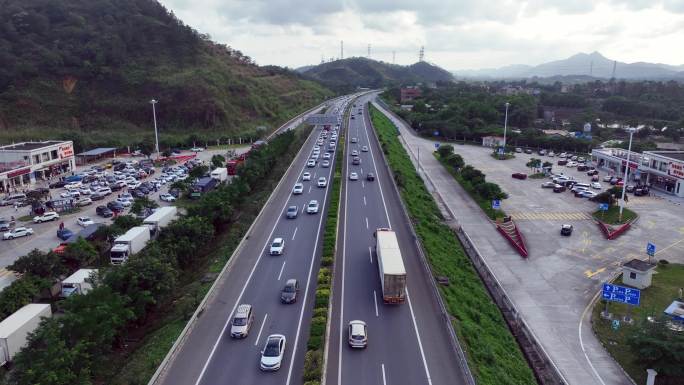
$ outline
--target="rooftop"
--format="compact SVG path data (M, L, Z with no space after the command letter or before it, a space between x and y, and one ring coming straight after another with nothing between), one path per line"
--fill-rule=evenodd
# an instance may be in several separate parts
M97 148L77 154L77 156L96 156L104 154L115 151L117 149L115 148Z
M44 141L42 142L25 142L8 145L2 146L0 147L0 151L29 151L45 147L59 144L68 143L64 141Z
M645 272L655 268L655 265L649 263L638 259L633 259L623 265L623 267L626 267L635 270L643 272Z
M645 153L649 153L651 154L669 158L679 160L684 160L684 151L645 151Z

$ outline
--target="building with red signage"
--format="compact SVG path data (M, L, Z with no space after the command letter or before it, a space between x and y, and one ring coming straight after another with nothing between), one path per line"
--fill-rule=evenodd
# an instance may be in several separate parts
M401 102L403 103L409 101L411 101L422 96L422 92L420 88L411 86L413 87L409 87L401 88L400 92Z
M43 142L26 142L0 146L0 193L5 193L26 188L40 180L48 180L71 172L75 167L73 141L45 141Z

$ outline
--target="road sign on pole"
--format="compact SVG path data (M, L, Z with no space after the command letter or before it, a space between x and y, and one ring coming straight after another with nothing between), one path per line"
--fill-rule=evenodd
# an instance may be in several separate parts
M503 147L499 147L498 152L499 155L504 155L504 149Z
M497 210L499 210L501 205L501 201L499 200L492 200L492 209Z
M438 149L440 147L440 143L436 142L434 143L435 149Z
M605 203L601 203L598 205L598 209L602 211L608 211L609 207L609 204Z
M607 301L623 303L634 306L639 306L640 302L640 289L629 288L611 284L603 283L602 298Z
M648 241L646 249L648 255L653 257L656 251L656 245Z

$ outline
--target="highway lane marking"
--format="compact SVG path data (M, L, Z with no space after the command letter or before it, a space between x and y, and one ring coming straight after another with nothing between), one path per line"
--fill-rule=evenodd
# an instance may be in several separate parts
M366 196L363 197L364 205L367 205Z
M369 224L367 216L365 219L366 225L367 230L369 228Z
M373 292L373 296L375 308L375 313L376 317L379 317L378 307L377 300L377 294L375 290Z
M383 385L386 385L386 376L384 363L382 364L381 365L382 375Z
M416 334L421 356L429 385L433 385L432 384L430 373L427 364L426 359L421 340L417 325L417 324L411 301L409 294L408 285L406 288L406 295L411 315L412 320Z
M287 261L284 261L281 267L277 280L280 281L283 273L286 262Z
M377 168L374 155L373 146L369 146L369 151L371 156L371 160L373 165L373 169L377 177L378 184L383 205L385 212L388 225L391 229L391 223L389 217L386 203L384 197L382 186L379 175L377 172ZM365 117L362 121L364 129L364 133L366 137L368 143L370 144L370 138L368 134L368 131ZM363 187L363 180L362 185Z
M373 261L372 254L372 249L370 245L369 247L369 254L370 262L372 265Z
M265 325L266 319L267 321L268 314L265 314L264 318L262 322L254 344L254 346L257 346L259 343L260 337L262 333L263 329Z
M362 179L361 185L362 183L362 188L365 188L365 184L363 180Z
M194 385L199 385L217 349L220 342L223 341L223 337L230 323L230 317L229 317L215 342L205 363ZM265 243L254 264L250 272L230 313L231 317L235 312L238 305L239 305L249 283L250 283L260 261L264 254L265 249L268 243ZM280 216L278 215L267 239L271 239L280 220ZM290 198L288 197L285 201L280 211L283 212L287 206ZM302 168L297 178L299 181L304 171ZM298 153L295 157L294 163L300 154ZM286 172L289 171L289 167Z
M299 227L296 227L291 240L294 240L295 239L298 228Z

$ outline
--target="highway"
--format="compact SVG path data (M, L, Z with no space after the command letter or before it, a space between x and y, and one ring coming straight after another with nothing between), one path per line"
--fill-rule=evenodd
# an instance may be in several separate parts
M305 166L322 128L316 126L265 207L239 251L233 257L230 268L217 284L216 291L157 383L186 385L191 384L300 384L302 380L303 362L313 305L313 300L322 244L322 237L331 187L322 188L315 186L319 177L323 176L329 181L335 165L323 168L320 161L313 169ZM260 353L269 334L283 334L287 338L286 351L282 366L278 372L266 373L259 369ZM252 304L254 311L254 322L247 338L239 340L230 338L230 318L239 304ZM280 291L289 278L298 279L300 287L299 298L295 304L280 303ZM284 255L279 256L268 255L270 243L276 236L285 239ZM310 200L317 200L321 208L317 214L306 214L305 207ZM329 111L336 111L341 118L346 99L336 99ZM287 219L285 215L287 207L295 204L300 209L296 219ZM302 195L292 195L292 189L296 182L303 182L304 188ZM308 170L312 176L311 181L302 181L302 174ZM329 136L321 152L321 161L329 140Z
M383 162L381 149L372 130L366 103L375 95L366 95L356 101L346 138L343 174L347 176L342 190L341 211L333 291L332 327L327 355L326 385L398 384L427 385L450 384L467 384L456 354L450 342L451 337L441 317L439 305L430 286L430 277L424 270L407 219L402 211L400 198L392 185L391 177ZM374 229L388 227L396 232L407 273L407 302L397 305L384 305L375 252ZM368 348L359 350L350 348L347 343L347 325L350 320L364 320L368 326ZM361 165L352 165L351 150L357 150L361 159ZM357 172L360 178L354 182L348 179L349 172ZM375 181L367 181L366 176L370 171L376 175ZM370 151L362 152L362 146L367 146ZM350 138L355 138L359 141L353 144Z

